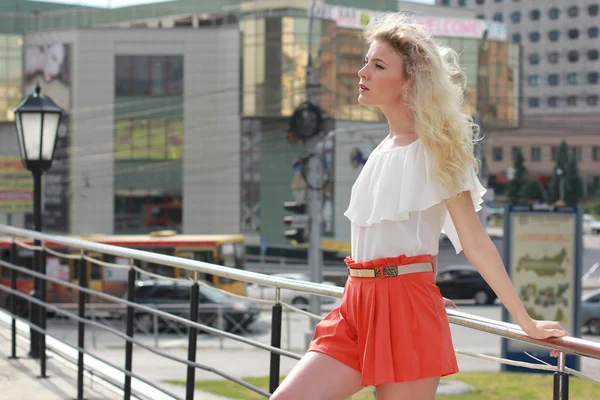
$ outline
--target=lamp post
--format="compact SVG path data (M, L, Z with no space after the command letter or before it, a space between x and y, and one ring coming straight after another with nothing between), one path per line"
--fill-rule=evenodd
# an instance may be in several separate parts
M43 172L49 169L52 163L61 116L63 111L50 97L40 94L41 89L38 83L33 94L27 97L14 109L18 143L21 159L24 166L32 173L34 182L34 230L42 231L42 205L41 195L42 185L41 180ZM30 328L30 357L40 358L40 340L45 340L45 336ZM33 268L35 272L46 274L46 268L42 261L42 251L37 251L35 256ZM41 310L39 306L32 304L30 318L33 325L40 326L41 318ZM43 290L45 294L45 284L38 278L34 278L34 297L40 299ZM41 241L36 240L34 245L39 246ZM41 346L45 348L45 342Z
M559 178L559 199L561 202L564 201L564 180L563 171L561 168L557 168L556 171L556 173Z

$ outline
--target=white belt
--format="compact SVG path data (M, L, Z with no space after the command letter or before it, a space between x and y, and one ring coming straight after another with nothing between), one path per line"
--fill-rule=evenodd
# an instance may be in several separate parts
M389 266L373 269L368 269L348 268L349 275L355 277L380 277L383 269L383 277L388 278L406 274L422 272L433 272L433 267L431 263L417 263L413 264L410 264L398 266Z

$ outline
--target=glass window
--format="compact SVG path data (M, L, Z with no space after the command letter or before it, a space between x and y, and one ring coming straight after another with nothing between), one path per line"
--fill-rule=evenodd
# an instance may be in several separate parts
M541 161L541 148L539 147L531 147L531 161Z
M447 6L451 5L450 4L450 1L448 0L442 0L442 5Z
M152 56L150 59L150 95L166 95L166 83L165 74L166 66L165 57L157 56Z
M599 36L599 28L597 27L592 27L588 28L588 36L591 38L595 38Z
M539 107L540 103L539 98L537 97L530 97L528 100L529 107L531 108L535 108Z
M503 0L494 0L495 3L502 3Z
M570 29L568 32L568 37L571 39L576 39L578 38L580 33L579 29Z
M483 5L485 2L485 0L476 0L476 4L481 5Z
M136 56L132 58L132 68L133 94L138 95L144 95L148 94L148 82L149 84L148 74L150 58L149 56Z
M555 20L559 18L560 16L560 9L556 7L552 8L551 8L548 13L550 19Z
M501 13L495 13L493 17L493 20L499 22L503 22L503 14Z
M531 42L539 42L541 36L539 32L537 31L533 31L535 32L531 32L529 36Z
M116 56L115 63L115 75L116 95L129 95L131 91L130 85L131 65L131 56Z
M551 159L552 161L556 161L557 156L558 152L558 146L552 146L551 149Z
M556 30L551 30L548 35L550 41L558 41L560 37L560 31Z
M517 11L511 13L511 19L514 23L518 23L521 22L521 12Z
M567 9L567 14L571 17L577 17L579 14L579 7L577 6L572 6Z
M600 146L593 146L592 151L592 157L594 161L600 161Z
M571 152L571 156L575 158L578 161L582 161L582 147L580 146L572 146L574 147L570 147Z
M533 20L539 20L541 16L541 12L537 9L535 9L530 12L530 19Z
M554 86L558 85L560 82L560 78L558 74L549 74L548 77L548 81L549 85Z
M597 16L599 12L599 5L597 4L593 4L588 7L588 14L591 16Z
M560 54L557 52L552 52L548 53L548 60L551 64L555 64L559 62Z
M517 146L513 146L511 149L511 158L513 162L516 159L517 155L517 154L520 150L522 153L522 149L521 148Z
M530 64L535 65L539 64L540 60L540 57L538 53L533 53L529 55L529 60Z
M590 106L597 106L598 102L598 95L589 95L587 98L587 104Z
M493 147L493 161L503 161L503 147L500 147L497 146Z
M483 14L479 14L475 17L478 19L484 20L485 19L485 15Z
M558 107L558 100L559 100L557 96L550 96L552 97L548 97L548 106L552 108L554 108Z
M566 104L567 102L567 106L572 107L578 106L577 105L577 97L575 96L568 96L567 99Z
M518 44L522 42L521 41L522 37L520 33L514 33L512 36L512 43Z
M594 61L594 60L598 60L599 56L599 54L598 50L592 49L594 50L589 50L587 53L588 59Z
M569 84L575 85L580 83L580 77L579 73L569 73L567 76L567 80Z
M530 75L528 78L528 82L530 86L539 86L541 82L541 79L539 75Z
M458 5L461 7L466 7L466 0L458 0Z
M167 59L166 71L167 81L167 90L169 95L183 95L184 60L183 56L168 56Z
M589 72L587 75L587 77L588 83L593 84L597 84L599 80L599 73L597 72Z
M568 52L568 60L573 63L578 61L579 59L579 52L575 50L573 50Z

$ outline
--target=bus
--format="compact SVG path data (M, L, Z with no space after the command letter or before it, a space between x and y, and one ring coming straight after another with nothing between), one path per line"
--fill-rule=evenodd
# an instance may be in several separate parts
M135 249L200 261L244 270L245 247L244 236L235 234L209 235L178 234L169 230L136 235L105 235L99 234L71 237L99 243ZM91 289L119 297L126 294L128 269L123 268L103 266L87 261L88 284ZM48 276L68 281L77 284L79 280L78 260L67 259L46 253L46 272ZM173 278L192 278L193 273L187 270L138 260L134 260L136 266L150 273ZM51 303L76 303L78 299L78 291L52 282L47 282L47 301ZM245 283L214 275L201 273L198 278L222 290L241 295L245 294ZM34 251L17 245L16 265L32 269ZM86 252L87 257L114 264L129 265L130 259L100 253ZM23 273L17 272L17 289L27 293L33 290L33 278ZM10 260L10 249L12 238L3 236L0 240L0 255L5 262ZM46 246L60 253L79 254L79 250L67 248L57 243L45 243ZM10 286L10 269L0 266L0 284ZM27 302L20 297L17 301L17 308L20 315L26 314ZM10 303L8 294L0 290L0 306L8 308ZM151 275L138 272L138 280L153 279ZM106 302L91 295L90 302ZM21 240L27 244L33 244L33 240Z

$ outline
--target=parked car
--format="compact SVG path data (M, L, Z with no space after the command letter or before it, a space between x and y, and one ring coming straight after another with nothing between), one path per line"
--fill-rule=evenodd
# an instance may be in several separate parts
M493 304L496 299L496 295L491 288L475 268L469 265L441 267L438 271L436 279L436 283L443 297L454 300L474 300L477 305L489 304Z
M200 286L199 299L199 311L198 322L215 327L219 327L219 307L224 324L220 326L227 331L235 331L246 328L259 317L260 309L256 303L248 300L241 300L230 297L213 287ZM185 318L189 318L189 310L192 282L182 282L151 280L145 280L136 282L135 291L135 301L140 304L151 305L163 311ZM153 331L155 319L153 315L138 309L135 313L136 325L140 330ZM173 321L168 322L159 317L159 329L163 330L170 325L177 326Z
M284 302L295 306L302 309L308 309L311 294L287 289L280 289L280 299ZM246 294L248 297L260 299L275 300L276 289L272 287L252 283L247 285L246 290ZM295 280L310 282L310 278L308 275L301 273L280 273L278 274L272 274L271 277L285 278ZM321 304L330 304L334 302L334 299L329 297L321 297ZM337 286L334 282L326 281L321 282L326 285Z
M594 335L600 335L600 289L598 289L582 296L582 305L581 309L582 319L582 326L587 329L588 333Z
M583 233L588 234L592 234L596 235L600 234L600 222L594 215L588 214L584 214L582 218Z

